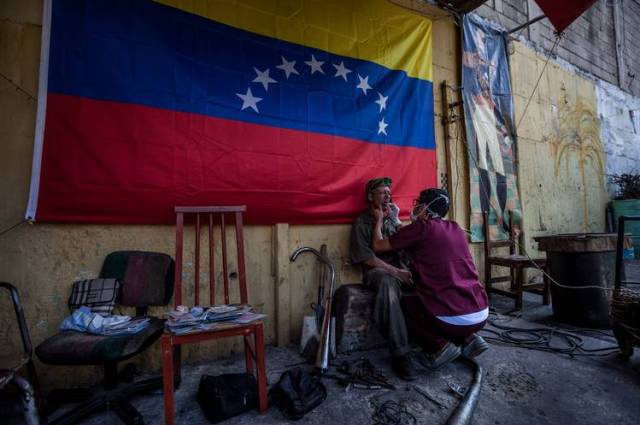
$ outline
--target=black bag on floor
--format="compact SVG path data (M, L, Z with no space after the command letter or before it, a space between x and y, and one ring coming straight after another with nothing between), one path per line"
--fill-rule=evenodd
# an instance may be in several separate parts
M207 419L212 423L217 423L250 410L257 406L257 383L254 375L242 374L225 374L216 376L204 375L201 378L197 395L197 400Z
M297 420L301 418L307 413L319 405L325 400L327 395L326 388L319 379L314 377L304 370L300 368L296 368L282 374L278 383L271 388L269 392L269 404L278 406L282 413L290 419Z

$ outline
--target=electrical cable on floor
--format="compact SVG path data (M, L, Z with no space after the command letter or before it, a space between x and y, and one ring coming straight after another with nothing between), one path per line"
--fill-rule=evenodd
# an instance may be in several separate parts
M615 337L611 331L608 331L596 329L580 328L566 325L562 324L563 325L558 324L555 327L564 331L567 332L578 334L588 337L614 343L617 343Z
M496 314L492 313L487 322L497 330L485 328L479 332L485 333L482 336L488 341L495 344L567 355L570 357L581 356L608 356L619 352L619 348L617 344L606 347L593 349L585 348L583 338L575 334L556 327L547 327L523 328L497 323L501 321Z
M376 408L372 419L374 425L412 425L417 424L417 419L406 407L393 400L388 400Z

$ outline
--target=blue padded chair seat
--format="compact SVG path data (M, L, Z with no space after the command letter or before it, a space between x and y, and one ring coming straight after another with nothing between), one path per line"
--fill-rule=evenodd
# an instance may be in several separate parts
M131 335L117 335L105 336L73 331L63 331L47 339L36 348L36 355L45 363L59 365L87 365L102 364L124 360L144 350L156 340L162 334L164 327L164 321L154 317L149 317L150 321L149 325L139 333Z

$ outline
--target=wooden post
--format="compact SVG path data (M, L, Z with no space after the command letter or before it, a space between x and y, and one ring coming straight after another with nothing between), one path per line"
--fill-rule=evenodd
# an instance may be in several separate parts
M278 223L273 228L273 234L275 273L275 293L276 315L276 341L278 346L284 346L290 343L291 335L291 295L289 275L289 224Z
M441 122L443 126L444 134L444 143L445 161L447 177L447 191L449 192L450 200L449 218L454 221L456 220L457 192L455 194L453 179L458 177L453 175L452 168L452 164L458 152L452 152L452 139L449 127L453 124L460 126L464 125L464 121L461 114L454 121L450 117L461 103L461 102L450 103L448 94L449 88L447 80L443 80L440 86L441 90L442 112L442 118Z

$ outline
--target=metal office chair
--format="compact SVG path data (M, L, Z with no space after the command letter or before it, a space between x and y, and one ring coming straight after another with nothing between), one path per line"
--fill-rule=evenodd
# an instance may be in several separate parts
M30 337L19 296L17 289L11 284L4 282L0 282L0 288L5 288L10 294L14 308L20 332L24 353L20 356L0 356L0 391L12 384L16 385L20 390L24 412L24 417L26 425L38 425L40 422L36 390L37 386L37 379L32 358L32 347ZM27 373L27 378L23 377L20 373L25 368Z
M230 280L237 280L240 304L248 304L248 296L245 269L243 226L243 214L246 210L246 206L211 206L207 207L175 207L176 217L176 259L174 301L176 307L183 303L182 292L185 264L193 264L193 292L194 296L193 305L200 305L202 301L200 295L200 270L202 217L208 230L209 288L209 304L214 305L216 301L215 263L214 226L219 225L220 232L222 277L224 304L230 304ZM259 406L259 412L264 413L267 408L266 372L264 348L263 321L258 321L243 325L239 325L181 335L176 335L167 329L162 336L165 423L173 425L175 418L173 376L180 376L181 345L229 337L242 336L244 340L246 367L247 373L254 373L254 362L257 375ZM231 270L227 249L226 227L228 218L232 218L235 229L237 253L236 270ZM192 222L194 233L194 254L192 263L184 260L185 222Z

